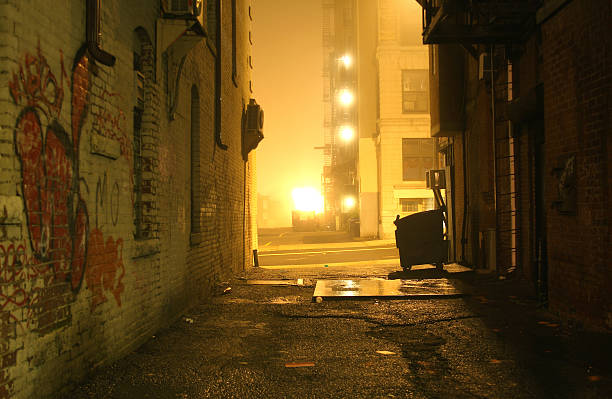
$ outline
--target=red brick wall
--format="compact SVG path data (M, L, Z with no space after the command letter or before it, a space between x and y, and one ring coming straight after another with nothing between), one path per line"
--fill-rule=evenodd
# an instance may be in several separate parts
M565 156L575 155L577 202L574 214L566 214L548 208L547 225L549 276L549 297L551 309L589 325L612 328L612 311L610 297L612 286L612 273L610 267L610 214L612 205L610 199L610 125L611 39L611 6L610 1L574 0L542 25L542 78L544 85L546 148L546 172L550 173ZM558 179L548 176L545 189L547 206L558 200Z
M536 268L535 231L536 209L535 198L535 156L534 151L537 132L536 130L540 128L538 120L530 120L514 127L517 134L517 152L516 156L517 178L518 236L518 271L525 278L532 282L535 289L538 276ZM513 98L519 98L527 94L540 83L539 74L539 51L537 34L532 36L523 47L519 60L515 61L513 73Z

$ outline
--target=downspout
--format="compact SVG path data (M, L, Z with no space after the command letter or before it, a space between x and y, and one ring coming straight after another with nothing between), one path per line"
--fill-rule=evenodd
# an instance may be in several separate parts
M94 59L104 65L112 67L115 63L116 57L105 51L100 48L99 38L100 38L100 0L87 0L86 7L86 37L87 49Z
M221 115L222 108L221 101L222 68L222 44L221 37L222 27L222 0L217 0L216 15L216 34L215 41L216 47L215 70L215 142L218 147L224 150L228 150L228 146L222 142L221 133L221 126L222 122Z
M490 50L490 61L491 91L491 110L492 124L493 162L494 183L493 185L494 193L493 197L494 201L494 206L496 221L496 230L497 228L497 161L496 136L495 107L495 87L494 64L494 45L491 45Z
M467 161L467 130L464 130L462 139L463 153L462 159L464 187L463 193L464 197L464 208L462 224L462 234L461 239L462 257L461 261L465 264L467 260L465 255L466 251L467 235L467 229L468 203L469 199L468 190Z
M497 154L496 141L495 100L495 83L494 60L494 53L495 47L492 43L490 47L490 60L491 92L491 111L492 123L493 165L493 194L495 218L495 244L494 242L495 253L497 253L498 231L498 219L497 196L498 189L497 186ZM492 265L488 265L488 267L492 267ZM498 269L496 264L496 270Z

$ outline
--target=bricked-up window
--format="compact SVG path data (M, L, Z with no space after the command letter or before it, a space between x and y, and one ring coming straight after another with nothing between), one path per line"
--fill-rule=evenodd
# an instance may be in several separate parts
M404 181L414 181L425 180L425 171L429 169L433 169L433 139L402 138L402 156L403 160L402 171Z
M134 134L133 141L133 159L134 181L134 212L135 238L139 238L142 237L142 174L142 121L143 109L139 107L134 107L133 124L133 130Z
M133 48L133 75L134 81L133 94L133 157L134 223L134 237L137 239L151 237L151 226L145 227L145 215L143 195L145 190L145 183L149 189L151 186L150 178L145 182L144 175L145 164L146 159L143 153L143 119L146 111L151 112L146 101L146 87L153 78L153 47L147 32L142 28L138 28L134 31Z
M236 0L232 0L231 4L232 10L232 78L235 85L237 86L238 82L237 67L237 9Z
M429 111L429 81L428 70L402 70L402 113L425 113Z
M200 222L200 156L199 146L200 142L200 103L197 85L193 85L191 89L190 136L190 163L191 191L190 195L191 205L191 233L199 233L201 229Z

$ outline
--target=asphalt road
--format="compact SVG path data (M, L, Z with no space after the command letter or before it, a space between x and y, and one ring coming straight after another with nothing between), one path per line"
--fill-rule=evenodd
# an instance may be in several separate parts
M263 229L259 231L259 266L319 265L345 263L351 263L369 261L397 263L399 259L398 251L394 244L387 241L361 241L351 237L344 232L331 232L327 231L315 232L295 232L288 228L281 228L277 229Z
M364 261L395 260L399 259L398 250L393 246L383 246L379 247L368 247L346 248L339 247L335 248L308 250L287 250L262 253L259 256L260 266L302 265L313 264L323 264Z

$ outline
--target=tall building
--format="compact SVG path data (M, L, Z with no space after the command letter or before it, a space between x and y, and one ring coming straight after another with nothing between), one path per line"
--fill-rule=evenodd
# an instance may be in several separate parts
M357 106L356 89L357 85L354 61L356 46L356 37L355 0L323 0L323 21L322 25L323 43L323 79L324 125L324 162L322 182L326 223L333 226L337 229L346 228L349 220L357 215L358 176L357 175L358 147L356 137Z
M393 238L395 229L393 222L396 217L434 208L433 193L425 187L425 171L437 165L434 139L430 138L428 59L427 47L422 45L419 24L410 18L420 14L420 5L397 0L324 0L323 34L326 59L324 69L325 84L324 93L325 104L326 160L323 181L330 211L346 211L342 199L354 197L356 208L352 215L359 217L361 237ZM345 88L355 91L354 104L347 108L341 102ZM352 135L345 134L349 125ZM347 141L342 141L343 137L352 137Z
M255 240L254 152L249 152L259 138L257 106L251 103L251 8L249 0L185 1L63 1L57 4L42 0L7 0L0 3L0 19L7 28L0 29L0 138L0 298L0 398L47 398L85 377L93 369L130 352L204 296L211 295L216 283L250 266Z

